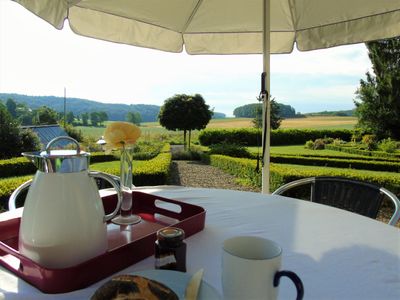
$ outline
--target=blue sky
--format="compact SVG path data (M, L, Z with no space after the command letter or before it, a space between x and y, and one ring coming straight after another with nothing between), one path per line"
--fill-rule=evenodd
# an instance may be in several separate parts
M151 104L162 105L165 99L177 93L202 94L208 104L216 111L231 116L235 107L255 102L260 90L260 74L262 70L262 55L192 56L183 53L177 54L111 43L83 37L73 34L66 23L64 30L57 30L19 5L9 0L0 0L0 92L7 93L13 92L30 95L46 95L63 96L64 86L67 90L67 97L75 97L111 103L142 104ZM365 46L360 44L307 52L298 52L282 55L271 55L271 95L279 102L293 106L297 111L302 113L329 110L350 109L354 107L353 100L360 80L370 68L370 64Z

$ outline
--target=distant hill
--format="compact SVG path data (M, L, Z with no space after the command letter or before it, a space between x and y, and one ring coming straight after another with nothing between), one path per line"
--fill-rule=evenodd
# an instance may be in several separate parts
M71 98L67 97L66 105L67 109L67 112L72 111L76 115L81 115L82 113L86 113L104 111L107 113L109 120L114 121L124 121L127 113L130 112L136 112L140 113L143 122L152 122L156 121L160 110L160 106L144 104L120 104L104 103L86 99L76 98ZM48 96L31 96L12 93L0 93L0 99L4 102L10 98L19 103L25 103L30 109L36 109L42 106L46 106L51 108L58 112L62 112L64 108L64 97ZM213 118L225 118L225 114L221 113L215 112Z
M109 120L117 121L121 121L125 120L126 114L129 112L140 112L143 122L152 122L157 120L157 117L161 107L156 105L134 104L129 105L125 104L119 104L103 103L86 99L74 98L70 98L68 97L66 102L67 112L72 111L76 115L80 115L83 113L88 113L96 111L105 111L108 115ZM4 102L10 98L19 103L24 103L33 110L42 106L47 106L59 112L63 112L64 99L63 97L49 96L32 96L17 94L0 93L0 97Z

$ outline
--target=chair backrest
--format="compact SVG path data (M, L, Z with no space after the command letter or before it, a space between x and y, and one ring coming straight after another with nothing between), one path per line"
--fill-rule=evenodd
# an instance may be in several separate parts
M315 177L315 181L313 187L313 197L310 201L328 205L356 213L372 218L376 218L384 196L380 193L380 189L379 187L369 183L337 177Z
M395 207L393 215L389 222L390 225L395 225L400 218L400 202L394 194L387 190L370 183L341 177L334 177L321 176L306 178L287 183L272 193L278 195L282 195L286 194L295 188L309 184L310 186L310 200L314 202L323 204L343 209L375 219L377 216L382 203L383 198L387 197L392 201Z

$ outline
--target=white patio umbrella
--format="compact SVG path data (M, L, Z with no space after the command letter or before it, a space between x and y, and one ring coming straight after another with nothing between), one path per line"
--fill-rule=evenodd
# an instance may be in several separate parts
M181 52L184 48L190 54L228 54L263 53L263 75L264 121L263 149L267 149L263 155L263 177L262 184L264 193L269 193L269 150L270 146L269 93L269 58L271 53L289 53L293 50L294 42L299 50L304 51L393 37L400 36L400 0L181 0L14 0L59 29L63 28L64 20L68 19L71 29L77 34L104 40L173 52Z

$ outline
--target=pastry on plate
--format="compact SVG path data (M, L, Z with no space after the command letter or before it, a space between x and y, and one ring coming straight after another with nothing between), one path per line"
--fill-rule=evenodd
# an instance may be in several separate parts
M175 292L163 284L154 280L145 277L134 275L117 275L97 289L91 298L91 300L157 300L177 300L179 299Z

